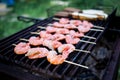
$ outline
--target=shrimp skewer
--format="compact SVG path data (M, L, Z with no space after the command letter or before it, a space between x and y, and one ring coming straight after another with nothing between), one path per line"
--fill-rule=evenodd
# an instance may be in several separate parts
M80 22L82 21L78 20L71 20L68 22L72 23L75 22L81 24ZM98 26L91 24L90 25L95 28L104 29L104 27ZM56 18L52 18L55 20L61 21L60 20L62 19Z
M85 36L85 35L80 37L86 37L86 38L97 39L95 37ZM47 29L47 27L38 26L38 28L41 28L41 29ZM51 32L54 30L54 32L56 32L56 28L53 27L51 27L52 28L52 31ZM51 29L47 31L50 32ZM68 32L68 35L70 32ZM50 27L49 27L50 28ZM58 29L59 29L59 28ZM54 29L55 29L55 30ZM101 30L100 30L101 31Z
M28 53L25 56L28 56L29 59L43 58L42 57L46 57L46 55L49 62L52 63L52 64L57 65L57 64L62 64L64 62L78 66L84 68L88 69L88 67L87 66L82 65L73 62L65 60L64 56L61 55L57 55L55 54L56 55L52 54L53 55L51 59L51 54L46 54L49 53L48 50L44 48L33 48L28 50ZM16 44L13 44L14 46L18 46ZM43 49L44 49L44 52ZM61 57L63 57L61 58ZM19 45L19 44L18 44ZM40 50L41 49L41 50ZM47 52L46 52L47 51ZM42 52L42 53L41 52ZM60 59L59 58L60 58ZM52 59L52 60L51 60ZM56 61L57 60L57 61Z
M102 32L104 30L94 29L90 29L87 31L91 30L89 31L98 31ZM63 26L65 26L65 24L63 25L62 23L61 27L56 27L59 28L67 28ZM52 24L47 24L50 26L55 26ZM74 27L73 29L78 29L78 27ZM59 24L59 23L58 22L58 24Z
M42 38L37 37L33 36L28 39L28 40L21 38L19 39L21 40L29 42L31 45L36 46L42 45L44 39Z
M49 36L49 38L43 38L48 40L59 41L65 39L65 35L57 33L53 34L55 35ZM35 32L31 32L31 34L41 35L39 34L41 33ZM47 35L47 34L46 33L46 35Z
M79 35L81 34L83 33L81 33L79 34L78 32L78 34L79 36L77 37L83 37L93 39L97 39L95 37L87 36L83 34L84 35ZM36 34L40 35L40 33L36 32L31 32L31 34ZM70 34L70 33L71 32L67 33ZM59 34L58 32L57 34ZM46 33L46 35L47 35L47 34Z
M59 53L64 53L65 52L66 53L67 51L68 54L74 51L79 51L87 53L90 53L90 51L83 50L75 49L75 47L71 44L64 44L62 45L57 48Z
M79 41L92 44L97 44L94 42L87 41L81 40L77 40L77 43ZM31 32L31 34L38 34L36 35L40 34L36 32ZM63 37L63 39L64 39L64 38Z
M54 50L54 48L57 48L61 46L62 45L64 44L54 43L54 45L50 45L52 44L50 42L46 42L50 40L44 40L46 41L42 44L45 46L49 48L50 49ZM83 50L75 49L72 51L77 51L81 52L90 53L90 51ZM27 39L20 38L22 39L19 40L28 41ZM71 43L71 45L72 45L72 44ZM54 47L53 48L53 46L54 46Z

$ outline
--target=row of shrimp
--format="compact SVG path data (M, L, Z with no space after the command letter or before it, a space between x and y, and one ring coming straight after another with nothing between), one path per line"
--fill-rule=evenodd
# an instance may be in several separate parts
M75 47L71 44L67 44L59 45L59 47L57 47L58 52L62 54L57 54L57 53L54 49L48 50L47 48L43 47L37 47L31 48L29 43L21 42L15 46L14 51L16 54L25 54L26 57L27 55L29 59L35 59L40 58L47 57L47 60L52 64L56 64L54 65L61 64L65 61L64 60L69 56L69 54L75 50Z
M66 18L62 18L57 22L55 22L51 25L54 27L59 28L72 29L78 29L79 32L85 33L89 31L92 27L93 27L95 26L91 23L85 20L84 21L78 20L70 20Z
M65 40L65 42L71 44L69 43L74 44L76 44L81 40L79 39L85 35L82 33L75 32L74 30L70 30L69 32L70 33L65 35L63 34L58 33L52 34L48 33L50 32L45 31L41 31L39 32L39 36L44 39L55 41L60 41Z

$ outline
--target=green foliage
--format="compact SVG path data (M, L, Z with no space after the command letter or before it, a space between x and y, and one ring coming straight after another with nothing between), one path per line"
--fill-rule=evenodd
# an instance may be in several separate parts
M50 5L49 0L46 0L46 2L43 2L43 0L39 0L38 2L32 2L34 1L30 2L25 2L27 1L23 2L19 2L17 1L14 6L13 9L14 10L10 13L9 13L5 16L0 17L0 39L4 38L13 34L33 24L34 23L25 23L17 20L17 16L23 15L27 15L28 17L39 18L43 18L47 17L46 9L50 6L46 6L46 5Z

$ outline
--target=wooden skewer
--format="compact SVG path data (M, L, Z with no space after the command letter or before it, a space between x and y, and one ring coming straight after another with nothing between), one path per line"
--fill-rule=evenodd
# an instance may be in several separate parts
M14 46L16 46L16 44L11 44Z
M69 61L65 60L64 62L75 65L81 67L88 69L89 69L89 67L82 65Z
M88 69L88 67L83 65L78 64L70 61L65 60L64 62L71 64L84 68ZM14 46L16 46L16 44L11 44ZM29 55L24 55L27 56Z
M46 27L38 26L38 28L42 29L46 29Z
M86 36L82 36L84 37L92 39L97 39L94 37ZM40 26L38 26L38 27L38 28L45 29L47 28Z
M75 49L75 51L83 52L86 53L90 53L90 51L83 50ZM20 40L26 41L30 41L29 40L22 38L20 38Z
M88 53L90 53L90 51L83 50L75 49L75 51L83 52ZM16 44L11 44L14 46L16 46ZM20 40L24 40L26 39L22 39ZM28 41L27 39L26 41Z
M30 32L31 34L35 34L39 35L39 33L37 32Z
M83 42L93 44L97 44L94 42L86 41L82 40L79 41ZM35 32L31 32L31 34L40 34L36 32Z
M98 26L94 26L96 25L92 26L95 28L104 29L104 27ZM58 18L52 18L55 20L61 20Z
M55 20L61 20L58 18L52 18Z
M39 26L36 28L45 29L46 29L46 27Z
M93 44L97 44L95 42L91 42L82 40L79 41L83 42Z
M98 31L102 32L104 30L93 29L89 29L92 31Z
M22 38L20 38L20 40L26 41L30 41L29 40Z
M83 52L88 53L90 53L90 51L83 50L75 49L75 51Z
M98 26L94 26L94 28L104 29L104 27Z
M96 39L95 37L88 36L84 35L85 38Z

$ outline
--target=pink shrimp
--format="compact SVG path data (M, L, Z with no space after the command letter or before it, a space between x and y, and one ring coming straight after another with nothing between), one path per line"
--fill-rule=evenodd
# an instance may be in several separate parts
M69 33L72 37L76 38L79 37L83 37L84 35L84 33L80 32L82 33L78 32L73 31L75 30L70 30L70 33Z
M57 33L53 35L55 41L57 41L65 39L65 35Z
M46 31L40 31L40 37L44 39L52 40L53 38L52 34L51 34Z
M33 48L29 49L26 55L26 57L27 55L29 59L33 59L46 57L49 51L45 48L41 48L37 47L38 48Z
M71 29L76 29L77 27L73 24L66 24L65 23L64 28Z
M50 51L47 56L47 60L52 64L56 65L61 64L65 61L65 57L63 55L59 54L58 56L56 51Z
M55 22L54 21L53 26L59 28L63 28L64 26L65 25L58 22Z
M60 53L67 52L68 54L74 51L75 49L75 47L71 44L64 44L58 47L58 52Z
M62 45L62 43L57 41L45 40L43 42L43 46L49 47L48 48L53 50L57 48Z
M85 20L82 22L82 25L87 26L89 25L89 22Z
M53 50L54 48L52 44L52 41L50 40L45 39L43 42L43 46L49 47L48 48Z
M65 24L69 23L69 19L65 18L61 18L59 21L59 23L64 24Z
M46 26L46 30L48 33L52 33L56 32L56 30L57 28L49 26L47 28Z
M90 29L90 27L89 26L85 26L82 25L78 26L79 33L80 32L85 33L89 31Z
M53 48L55 49L62 45L62 43L57 41L53 41L52 44Z
M29 43L34 46L37 46L42 45L43 39L41 37L41 39L38 37L33 36L29 38Z
M15 46L14 51L16 54L25 54L30 48L30 47L29 43L19 42L21 43L19 43Z
M72 24L76 26L78 26L82 24L83 23L79 20L70 20L70 24Z
M93 24L85 20L84 20L82 24L84 26L86 26L92 28L93 26Z
M65 37L66 43L71 44L76 44L81 40L78 38L74 38L70 35L66 35L66 39Z
M64 28L58 28L56 32L57 33L64 34L68 34L69 32L69 30Z

